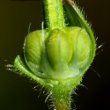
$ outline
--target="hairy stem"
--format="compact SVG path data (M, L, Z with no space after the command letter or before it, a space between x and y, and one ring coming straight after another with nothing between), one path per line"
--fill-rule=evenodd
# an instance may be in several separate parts
M56 103L55 106L56 106L56 110L69 110L70 107L68 105L60 103Z
M62 29L64 26L64 16L63 9L62 0L43 0L44 7L44 11L46 23L48 28L50 29L48 30L56 29L54 28Z
M58 110L70 110L71 98L72 91L71 93L73 85L74 84L69 84L69 85L64 83L64 84L59 83L58 85L53 88L52 92L53 102L55 106L55 109Z

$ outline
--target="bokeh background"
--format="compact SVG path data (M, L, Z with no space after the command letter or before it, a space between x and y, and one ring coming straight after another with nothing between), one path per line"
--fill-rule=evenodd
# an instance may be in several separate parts
M22 77L18 75L11 71L8 71L6 67L7 64L13 64L13 61L17 54L23 53L22 52L22 50L24 39L28 32L28 28L30 23L32 24L31 27L31 31L42 28L41 27L42 17L42 13L41 0L6 0L1 0L0 3L0 110L48 110L47 106L44 101L46 97L46 95L40 95L38 89L37 84L24 77ZM91 23L96 37L98 37L97 43L97 47L101 45L103 45L99 50L98 48L97 53L94 61L91 67L87 72L84 78L82 84L85 86L81 86L76 90L77 94L78 95L73 95L74 100L75 98L75 103L77 110L109 110L110 106L109 104L110 94L110 85L109 87L110 81L110 0L76 0L80 7L82 7L89 22Z

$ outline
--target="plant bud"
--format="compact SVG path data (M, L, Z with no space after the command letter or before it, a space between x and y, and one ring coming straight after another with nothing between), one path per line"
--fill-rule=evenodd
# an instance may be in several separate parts
M65 27L63 30L55 29L50 32L48 32L45 30L43 34L41 30L37 31L31 33L26 37L24 47L24 53L25 61L29 69L35 74L39 77L43 78L54 79L66 79L72 77L73 77L79 74L85 69L85 65L88 63L90 55L91 49L91 42L88 35L84 29L79 27Z
M23 74L38 82L38 84L39 84L46 88L46 90L50 92L50 94L46 97L50 97L50 95L52 95L53 101L54 106L55 104L55 109L60 110L70 110L70 106L72 90L74 90L80 83L84 74L91 64L95 56L96 44L93 32L92 32L91 28L80 11L76 4L70 0L65 0L64 4L62 0L43 0L44 15L44 19L45 29L42 23L42 30L37 30L28 34L26 37L23 50L24 50L23 54L17 56L14 62L14 66L20 71L19 74L23 75Z

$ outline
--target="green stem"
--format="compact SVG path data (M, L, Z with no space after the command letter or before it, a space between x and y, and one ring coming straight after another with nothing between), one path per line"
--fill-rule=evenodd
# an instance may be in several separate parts
M71 96L70 91L64 91L66 92L59 90L61 91L57 91L56 94L54 90L53 95L53 97L52 95L54 102L54 103L56 110L70 110L70 98Z
M60 103L56 103L55 106L56 104L56 110L69 110L69 109L68 105Z
M62 82L57 85L51 90L52 92L53 101L55 106L56 110L70 110L70 105L71 103L70 104L71 100L70 102L71 98L71 94L72 88L73 87L75 86L72 84L65 84L68 83L68 81L66 81L66 83L62 83Z
M56 28L61 29L64 27L64 18L63 7L62 0L43 0L44 7L44 11L46 23L49 30L52 30Z

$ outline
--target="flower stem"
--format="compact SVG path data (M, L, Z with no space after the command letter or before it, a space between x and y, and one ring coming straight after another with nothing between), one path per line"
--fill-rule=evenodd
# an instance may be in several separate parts
M74 84L70 83L69 85L68 82L69 81L64 81L67 83L60 83L54 87L51 91L52 93L53 103L55 107L56 110L70 110L71 98L72 91L72 87L74 87Z
M64 90L62 94L61 90L60 89L61 94L60 92L59 94L55 93L55 95L53 92L53 98L54 102L53 100L56 110L70 110L70 101L71 95L69 91L67 92L66 90L64 94ZM57 92L58 92L58 91L57 90ZM56 95L58 96L55 96Z
M56 110L69 110L69 107L68 106L61 103L56 103Z
M62 0L43 0L44 9L44 13L47 27L49 30L52 30L56 28L61 29L64 27L64 16L63 9Z

